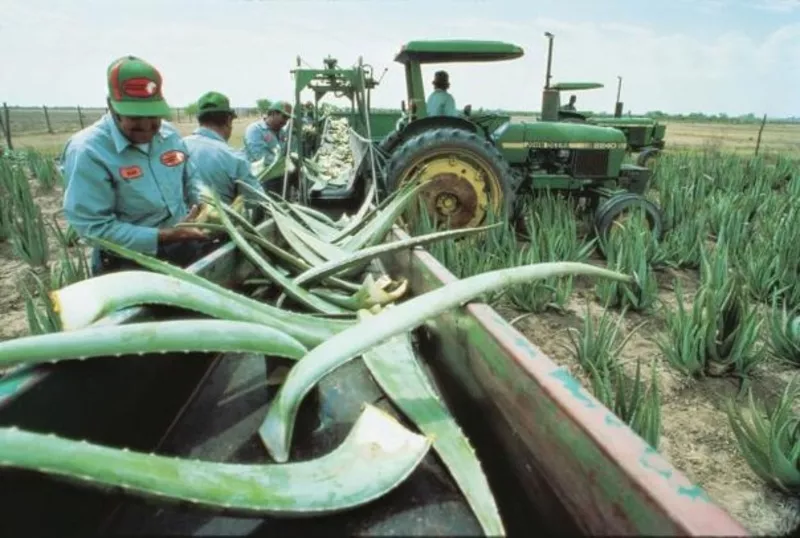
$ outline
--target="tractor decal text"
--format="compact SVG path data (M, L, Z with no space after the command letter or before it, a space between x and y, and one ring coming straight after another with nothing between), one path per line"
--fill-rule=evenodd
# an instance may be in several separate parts
M535 141L527 142L504 142L500 145L505 149L524 149L528 148L537 149L623 149L627 147L626 143L604 142L557 142Z

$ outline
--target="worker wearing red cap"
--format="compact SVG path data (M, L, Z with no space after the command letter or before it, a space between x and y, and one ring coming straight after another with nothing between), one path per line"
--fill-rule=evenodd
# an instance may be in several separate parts
M162 118L170 117L170 109L162 94L162 78L158 70L141 58L127 56L114 61L107 70L108 98L108 112L95 123L72 136L67 142L62 157L65 184L64 207L66 219L81 237L88 239L99 238L183 266L187 265L201 255L206 242L207 235L198 228L175 227L178 223L191 221L200 210L195 205L198 193L193 166L189 161L187 149L178 131ZM92 257L92 271L94 275L139 266L95 247Z

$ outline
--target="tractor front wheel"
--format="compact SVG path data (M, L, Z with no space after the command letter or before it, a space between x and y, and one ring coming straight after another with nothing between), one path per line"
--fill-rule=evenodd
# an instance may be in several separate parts
M597 237L603 240L608 239L612 230L618 226L623 226L631 215L632 210L643 210L648 227L654 238L658 241L663 237L663 221L660 209L651 201L636 193L630 192L620 192L609 197L599 203L594 216L594 229Z
M387 165L387 185L391 192L414 180L427 185L420 189L419 199L433 222L452 229L479 226L485 223L490 213L497 219L510 218L512 211L511 171L507 162L496 148L486 139L472 132L455 128L434 128L412 137L396 149ZM413 201L405 215L413 223L418 220L418 204Z
M639 153L636 160L636 165L646 167L652 171L657 161L657 159L660 155L660 150L657 148L646 148Z

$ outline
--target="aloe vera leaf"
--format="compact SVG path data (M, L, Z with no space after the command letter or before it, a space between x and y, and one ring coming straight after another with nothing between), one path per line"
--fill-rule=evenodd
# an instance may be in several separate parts
M391 193L375 207L372 202L365 199L364 203L368 205L368 209L359 220L354 217L347 222L340 232L336 236L331 239L332 243L340 244L363 228L381 211L394 201L397 197L405 192L405 188L396 190Z
M466 436L437 394L415 356L409 333L402 333L363 353L362 357L371 374L381 388L408 418L412 420L422 433L433 440L433 447L449 471L470 505L486 536L505 536L505 529L490 487L479 460ZM360 315L365 319L371 315L362 311ZM395 307L389 306L388 311Z
M321 223L326 225L333 230L339 232L339 225L327 215L319 211L301 204L291 203L287 203L288 208L294 212L301 213Z
M132 260L149 269L204 288L218 293L223 296L240 303L243 307L262 312L266 315L270 315L283 322L282 327L290 334L307 345L312 347L317 345L339 331L353 325L354 321L346 320L322 320L309 314L300 313L279 309L249 298L225 288L189 271L154 258L101 239L91 240L104 248Z
M120 489L128 495L167 504L189 503L196 508L240 516L313 517L347 510L376 500L400 485L415 470L431 447L428 439L405 428L397 420L377 408L367 404L344 441L329 453L317 459L283 464L246 464L199 461L130 451L11 428L0 428L0 466L34 471L67 479L84 487Z
M323 221L300 209L302 206L290 203L287 206L288 211L293 214L293 218L304 225L306 229L318 235L325 240L329 240L339 229L334 222L329 219Z
M519 283L569 275L584 275L628 282L632 282L632 277L606 269L579 262L548 262L490 271L452 282L437 289L411 299L392 309L360 322L330 338L312 350L293 367L285 383L274 399L259 430L260 439L276 461L286 461L297 411L302 399L325 375L371 347L395 335L412 329L441 313L464 304L485 293L500 290Z
M299 285L311 283L331 276L343 270L358 266L363 262L367 262L376 257L405 249L428 244L445 239L452 239L477 233L501 225L501 223L481 227L450 230L417 236L406 239L364 248L346 256L339 260L335 260L310 268L296 277L293 281Z
M50 333L17 338L0 342L0 367L96 357L118 356L124 354L134 354L180 352L252 352L298 360L307 353L307 348L294 338L283 332L261 324L238 321L190 319L103 326L86 328L78 331Z
M242 301L174 277L145 271L121 271L77 282L50 292L50 297L64 331L81 329L90 325L102 317L122 308L147 304L167 305L197 312L216 318L238 321L255 322L282 331L312 347L351 324L347 323L326 327L307 314L296 314L274 308L270 312L252 305L258 301Z
M288 218L283 216L279 212L274 212L272 217L281 235L289 246L308 264L312 267L326 261L325 259L312 249L307 246L296 234L291 222Z
M232 239L247 258L269 278L282 287L287 295L305 306L324 313L336 313L342 310L299 287L269 264L241 235L233 225L225 212L221 210L220 215L222 222L226 227ZM213 193L215 205L220 202L217 194Z
M290 228L295 237L301 241L309 248L310 248L321 261L314 264L321 263L334 259L340 259L346 256L348 252L332 244L315 237L303 229L302 225L285 216L284 225ZM276 225L280 217L275 213Z
M371 221L356 234L352 236L344 243L340 247L348 251L354 252L362 248L370 246L382 241L391 228L420 189L424 187L426 183L417 183L397 198L382 211L377 213L373 220Z
M257 244L270 254L272 254L282 261L296 269L303 271L308 271L314 267L301 258L296 256L274 244L264 237L260 235L247 232L241 232L244 238L253 243ZM361 285L335 277L326 277L325 282L333 287L337 287L352 292L358 291ZM203 228L215 231L221 231L227 233L227 229L223 225L210 223L194 224L188 223L186 227L194 227Z

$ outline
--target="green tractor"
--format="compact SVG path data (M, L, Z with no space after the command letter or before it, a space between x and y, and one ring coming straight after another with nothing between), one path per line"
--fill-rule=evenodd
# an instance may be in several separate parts
M604 236L613 223L634 207L644 208L653 234L660 236L662 228L661 213L657 206L644 197L652 173L647 167L623 163L628 145L624 134L617 128L559 121L559 89L551 87L548 74L544 88L541 121L517 121L507 116L488 114L470 115L468 106L458 117L428 116L421 64L504 61L521 57L525 53L521 47L506 42L465 40L426 40L407 42L394 59L404 65L408 106L401 104L404 114L395 128L377 146L388 160L381 178L383 192L390 193L414 178L426 183L420 195L431 219L448 223L451 228L475 226L485 222L490 211L513 219L516 214L515 198L522 194L534 194L545 189L562 192L587 201L594 212L595 232Z
M648 166L654 162L654 158L658 156L665 145L665 136L666 126L649 117L622 117L624 103L620 102L622 78L618 76L617 94L613 118L591 117L591 113L579 111L561 109L560 92L572 92L603 88L604 84L595 82L564 82L551 85L550 89L554 92L549 98L548 111L557 110L557 117L558 121L578 123L586 123L599 126L616 128L625 134L628 145L628 151L637 153L636 164L640 166ZM554 35L549 32L545 34L549 41L548 48L547 79L551 77L551 67L552 51ZM542 119L545 120L545 110L543 105ZM551 113L546 119L553 121Z

